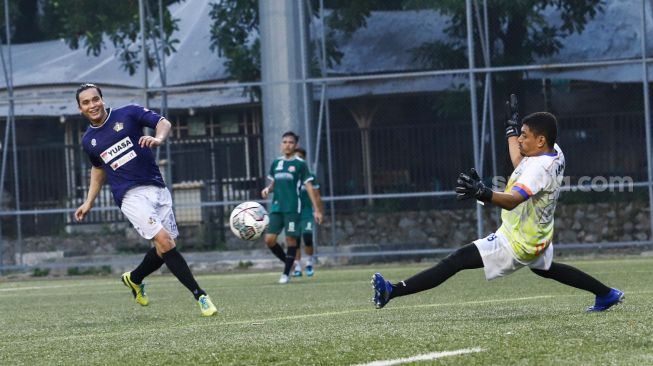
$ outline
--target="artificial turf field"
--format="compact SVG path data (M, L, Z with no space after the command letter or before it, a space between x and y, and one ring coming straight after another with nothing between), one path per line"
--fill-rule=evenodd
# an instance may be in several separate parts
M423 356L428 359L410 365L653 365L653 258L619 258L621 259L561 261L576 266L626 293L625 302L604 313L585 314L584 309L593 302L593 295L537 277L527 270L487 283L481 270L463 271L436 289L393 300L383 309L377 310L372 306L370 279L374 271L381 271L390 281L402 280L430 264L380 265L317 270L313 278L293 279L289 285L277 285L278 273L247 273L198 276L198 281L210 294L219 310L219 316L203 319L192 297L172 275L154 276L147 280L150 306L142 307L136 304L117 276L0 282L0 365L72 364L139 365L179 364L252 365L353 365Z

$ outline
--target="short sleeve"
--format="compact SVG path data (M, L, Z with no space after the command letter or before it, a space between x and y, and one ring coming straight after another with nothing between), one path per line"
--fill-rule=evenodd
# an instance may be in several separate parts
M312 179L313 178L311 182L313 186L314 189L320 189L320 185L318 181L317 182L317 178L314 173L313 175L311 172Z
M132 114L139 122L142 126L149 127L155 129L158 123L163 117L160 115L146 108L142 107L138 105L133 105L129 107Z
M551 178L546 172L543 166L535 161L531 161L526 167L513 186L512 190L516 191L522 195L526 199L528 199L542 190L548 185Z
M277 162L275 159L270 166L270 168L267 177L269 180L274 181L274 172L275 166Z
M89 160L94 167L102 167L103 163L103 162L96 157L92 156L93 155L88 155L89 159Z
M300 166L300 175L299 177L302 183L306 183L311 181L314 180L314 176L313 176L308 168L308 166L303 160Z

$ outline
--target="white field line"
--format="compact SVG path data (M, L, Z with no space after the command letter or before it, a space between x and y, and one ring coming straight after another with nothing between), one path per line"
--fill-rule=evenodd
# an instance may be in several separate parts
M76 284L78 285L55 285L39 286L17 287L4 288L0 288L0 292L25 291L23 290L44 290L46 289L65 288L81 287L92 286L90 285Z
M423 361L432 360L440 358L454 356L471 353L475 353L485 351L480 348L466 348L468 349L463 349L452 351L435 352L431 353L414 356L410 357L391 360L374 361L369 363L353 365L356 366L389 366L419 361Z

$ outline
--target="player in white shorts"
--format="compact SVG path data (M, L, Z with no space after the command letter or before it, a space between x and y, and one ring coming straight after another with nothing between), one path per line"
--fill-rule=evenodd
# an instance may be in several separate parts
M620 302L624 297L623 292L605 285L591 276L573 267L553 261L553 245L554 213L564 173L565 159L560 147L555 143L557 135L557 122L555 116L546 112L539 112L528 115L519 123L516 97L511 96L510 108L511 118L505 123L511 160L515 168L508 182L504 192L493 191L485 186L474 169L468 174L461 173L457 181L456 191L458 199L475 198L481 202L494 204L502 208L502 224L496 232L463 247L455 251L436 265L406 280L393 284L388 281L379 273L373 274L374 302L377 308L383 308L390 299L423 291L436 287L459 271L466 269L484 268L486 279L490 280L507 275L523 267L529 267L533 273L573 287L591 292L596 296L594 305L589 307L587 311L603 311Z
M121 278L123 284L127 286L138 304L145 306L150 303L142 280L165 264L180 282L189 289L197 301L203 316L212 316L218 312L206 293L197 283L187 263L176 247L175 239L178 235L177 227L172 209L172 201L170 193L166 187L151 149L164 143L171 128L171 123L163 117L145 108L135 105L130 105L119 108L105 108L101 89L93 84L83 84L77 89L76 96L80 112L89 120L90 124L82 139L82 145L92 164L88 194L86 200L75 212L75 218L79 222L89 213L102 186L106 181L109 185L115 202L142 237L153 242L154 246L145 255L141 263L132 271L124 273ZM155 136L143 135L143 127L149 127L155 130Z

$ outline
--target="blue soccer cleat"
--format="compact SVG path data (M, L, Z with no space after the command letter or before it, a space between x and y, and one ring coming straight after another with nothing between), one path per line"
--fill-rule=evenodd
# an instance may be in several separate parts
M601 297L597 296L594 305L587 308L587 312L599 312L607 310L611 307L620 303L625 297L624 293L618 289L612 288L608 294Z
M306 274L308 277L312 277L314 274L314 270L312 265L307 265L306 268Z
M377 309L381 309L389 302L390 298L393 288L390 282L385 280L383 276L379 273L375 273L372 277L372 286L374 290L374 294L373 301Z
M292 273L292 277L302 277L302 271L300 270L296 270Z

